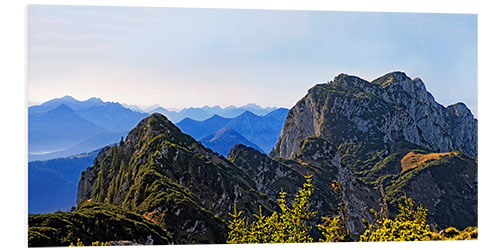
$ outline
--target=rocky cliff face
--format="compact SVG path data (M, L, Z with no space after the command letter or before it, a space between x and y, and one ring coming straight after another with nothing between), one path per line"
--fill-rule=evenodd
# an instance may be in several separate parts
M392 72L370 82L354 76L340 74L332 81L314 86L289 112L279 139L270 156L280 158L300 159L310 138L319 138L331 144L330 148L311 147L309 160L319 164L330 163L334 154L338 162L335 166L337 172L335 179L352 189L352 196L344 192L345 202L357 210L370 199L377 201L380 193L387 203L389 216L394 216L397 212L397 205L401 198L405 194L429 209L428 221L440 229L450 226L462 228L477 225L477 160L472 157L477 157L477 121L465 104L459 103L445 107L437 103L419 78L411 79L401 72ZM352 188L353 183L359 183L357 188ZM415 159L426 159L422 163ZM408 163L409 157L415 161Z
M249 147L242 145L235 145L228 155L228 159L245 172L251 178L255 181L258 191L263 193L275 200L279 195L278 191L281 189L287 193L291 199L291 195L295 194L304 180L303 176L312 175L312 184L316 187L311 199L311 210L319 212L317 216L312 219L313 224L320 223L322 217L338 214L342 216L354 240L365 230L362 219L373 220L373 216L369 212L370 208L379 210L380 197L378 191L357 179L351 170L341 165L340 158L335 146L320 137L310 137L303 141L297 156L290 159L273 159ZM332 184L336 181L342 183L340 193L333 191ZM344 208L339 208L341 199Z
M401 72L393 72L369 82L355 76L340 74L333 81L315 86L290 110L277 143L270 155L274 157L289 158L294 156L298 151L301 140L311 136L318 136L326 139L337 145L347 142L362 144L367 148L363 154L368 155L376 151L387 150L387 156L394 142L404 140L437 152L444 152L459 150L471 156L477 156L477 121L465 105L461 103L445 107L437 103L430 93L426 91L424 83L418 78L412 80Z
M141 214L173 234L174 243L225 243L225 229L222 220L227 218L235 203L249 214L257 212L260 204L264 211L269 211L271 205L267 198L254 191L256 187L243 172L223 157L205 148L191 137L183 133L164 116L157 114L153 114L142 121L129 133L125 141L116 146L105 148L99 153L91 167L82 173L78 191L78 205L86 201L112 203Z

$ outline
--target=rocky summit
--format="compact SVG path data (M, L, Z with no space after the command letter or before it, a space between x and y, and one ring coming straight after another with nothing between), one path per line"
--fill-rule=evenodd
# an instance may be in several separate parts
M477 121L467 107L461 103L445 107L436 102L431 94L427 92L423 82L420 78L411 79L403 72L393 72L369 82L358 77L344 74L338 75L333 81L316 85L290 110L277 143L271 153L272 157L290 158L298 152L301 140L311 136L323 137L338 146L344 143L354 143L364 148L364 156L376 151L385 150L387 155L396 150L394 146L403 140L437 152L461 151L473 157L477 157Z
M321 138L329 142L338 154L340 166L352 172L352 178L360 181L373 189L378 190L392 215L397 214L397 205L404 193L429 209L428 220L438 228L453 226L462 228L477 225L477 120L463 103L459 103L445 107L436 102L431 94L427 92L423 82L420 78L410 79L404 72L392 72L370 82L355 76L340 74L333 81L313 86L307 93L289 112L277 143L270 155L276 158L296 158L303 154L303 145L313 137ZM311 155L332 154L325 150L311 150ZM426 159L419 161L415 158Z

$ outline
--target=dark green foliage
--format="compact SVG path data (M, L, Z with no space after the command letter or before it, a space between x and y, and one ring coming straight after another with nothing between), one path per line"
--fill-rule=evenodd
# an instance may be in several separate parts
M356 174L362 178L360 179L366 182L374 184L377 183L382 183L383 179L388 177L388 175L398 175L401 171L400 160L401 162L401 154L396 153L390 155L382 160L376 163L374 167L368 170L362 171Z
M237 211L235 203L233 213L230 213L231 219L228 226L229 231L227 241L229 243L301 243L312 242L310 220L317 212L309 210L310 198L314 188L311 183L310 175L308 176L305 183L295 196L291 206L286 205L285 193L281 192L278 201L281 212L274 212L268 216L264 216L261 211L253 216L253 220L242 218L242 211ZM364 234L360 236L360 241L410 241L433 240L462 240L477 239L477 227L469 227L462 231L452 228L448 228L439 233L432 232L426 221L428 210L420 205L415 209L413 200L404 195L401 199L405 204L399 204L399 212L394 219L390 219L384 215L371 210L375 215L376 219L374 224L366 223L367 229ZM323 222L315 226L321 230L323 237L318 240L322 242L340 242L351 241L351 236L340 216L323 217ZM337 181L334 185L337 192L342 188Z
M387 218L375 213L378 218L374 224L368 224L367 229L364 234L360 237L360 241L411 241L434 240L470 240L477 239L478 227L468 227L464 230L460 231L453 227L446 228L439 233L433 232L430 230L430 226L426 223L427 213L428 210L420 205L415 210L413 200L404 195L400 200L403 200L404 204L398 204L399 208L399 212L394 219Z
M76 244L71 243L69 246L70 247L81 247L85 246L82 241L78 238ZM107 242L103 242L95 241L96 242L92 242L90 246L107 246L108 244Z
M399 213L394 220L388 218L380 217L375 221L375 224L369 224L367 229L364 234L360 236L360 241L405 241L428 240L432 240L432 234L426 222L427 211L428 210L419 205L415 211L414 208L414 202L405 195L403 198L405 205L399 204Z
M73 212L58 212L51 214L32 214L28 216L28 243L30 247L39 246L68 246L73 243L80 241L85 245L90 245L96 241L103 242L121 240L128 240L143 243L147 241L149 236L153 239L153 244L168 244L172 242L171 234L155 224L147 220L139 214L122 209L110 204L86 203L81 205L79 209Z
M263 216L261 212L254 214L255 220L251 222L240 217L242 213L236 210L236 206L233 214L230 214L233 219L228 226L229 230L227 243L289 243L312 242L313 240L310 235L311 227L309 220L317 213L309 210L310 198L315 188L311 185L311 176L307 176L304 185L300 188L290 206L287 205L285 199L286 193L282 191L278 200L277 199L280 209L280 213L275 212L268 216Z
M445 240L477 240L478 238L478 227L468 227L461 231L460 231L453 227L451 227L444 230L442 230L439 234L439 238Z
M322 231L323 238L320 238L320 242L345 242L352 241L350 237L349 230L348 231L344 222L339 215L332 218L330 217L322 217L323 223L316 226Z
M440 157L439 159L428 160L424 166L417 168L408 170L396 175L388 175L377 180L377 183L381 183L385 188L387 196L387 200L390 204L390 208L394 211L395 204L402 202L401 197L406 193L426 206L430 208L432 212L428 220L432 223L436 223L439 228L445 228L453 225L461 229L471 226L477 225L477 184L467 184L470 183L475 183L474 177L477 172L477 164L475 160L459 152L455 152L449 155ZM440 191L430 191L436 189L445 190L445 194ZM426 151L413 151L421 153Z
M189 243L225 243L226 232L223 220L229 218L230 201L237 200L246 212L257 212L260 205L265 213L274 205L267 197L257 193L255 185L245 173L226 159L205 148L191 137L183 133L162 115L154 114L140 122L129 134L124 142L119 145L106 149L88 171L95 174L95 179L89 175L81 175L94 185L92 192L81 196L79 203L89 199L95 202L112 203L139 213L172 233L176 244Z
M350 143L341 143L339 147L338 146L338 151L341 157L341 163L348 167L355 172L366 172L374 167L380 161L384 159L385 153L385 145L379 142L365 143L364 142L360 143L348 142Z

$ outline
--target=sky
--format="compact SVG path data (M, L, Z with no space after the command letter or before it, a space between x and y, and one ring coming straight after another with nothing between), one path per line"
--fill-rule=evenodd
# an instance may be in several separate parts
M68 94L82 101L94 96L105 100L146 106L156 104L169 108L199 107L204 105L241 106L249 103L290 108L315 84L329 81L340 73L355 75L370 81L391 71L403 71L411 78L420 77L438 102L446 106L463 101L477 117L477 15L463 14L378 13L370 12L299 11L162 8L29 5L28 13L28 100L39 103Z

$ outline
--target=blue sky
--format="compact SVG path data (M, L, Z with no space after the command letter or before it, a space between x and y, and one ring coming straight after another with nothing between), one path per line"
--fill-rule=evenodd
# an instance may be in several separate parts
M210 105L240 105L256 103L262 106L292 107L314 84L327 81L342 72L372 80L388 72L397 70L406 72L409 77L420 77L438 102L444 105L463 102L477 115L477 15L394 13L247 10L116 7L50 6L32 5L28 7L28 93L30 101L40 102L70 94L79 100L95 96L105 100L144 105L160 104L165 107L182 107Z

